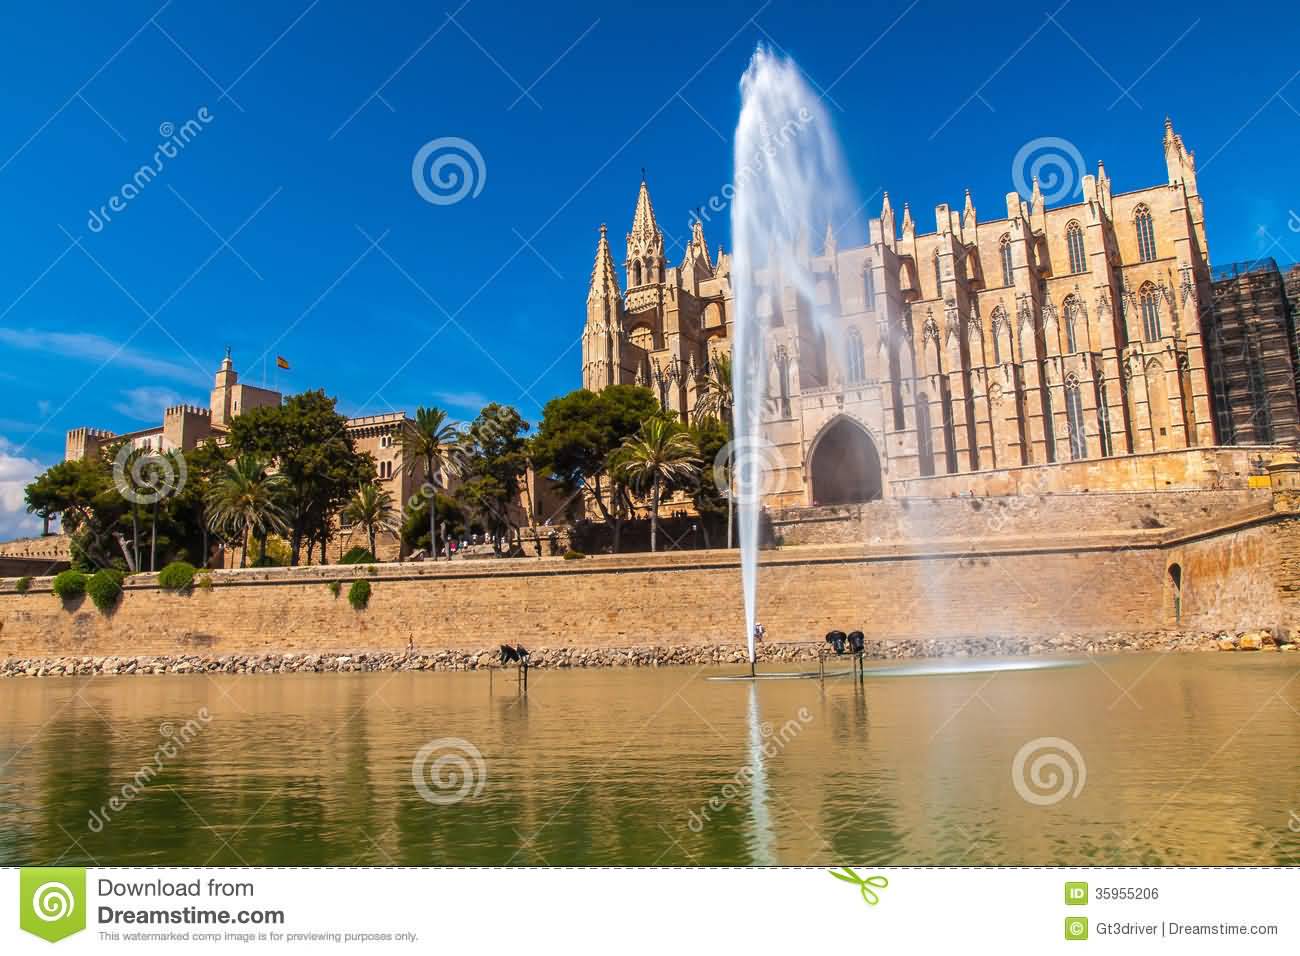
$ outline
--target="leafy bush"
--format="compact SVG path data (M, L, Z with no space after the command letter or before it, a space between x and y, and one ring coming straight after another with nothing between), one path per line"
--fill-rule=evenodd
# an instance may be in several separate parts
M351 586L348 593L348 599L353 608L359 611L366 608L370 598L371 590L371 586L369 582L363 579L357 579Z
M160 571L158 577L159 586L164 589L172 591L181 591L190 587L196 573L196 568L187 562L177 561L169 564Z
M367 574L371 576L377 575L377 569L372 565L370 565L365 568Z
M29 576L24 576L17 579L15 583L15 592L21 594L27 593L30 589L32 578Z
M340 559L340 564L367 564L375 561L376 559L372 553L364 546L359 545L353 547L346 552Z
M336 580L328 583L327 586L334 598L338 598L341 591L341 582Z
M85 585L85 589L98 609L106 613L116 605L122 594L122 582L124 578L123 574L116 569L106 568L97 572L89 578Z
M72 570L67 570L56 575L52 583L52 589L57 596L65 601L73 600L82 596L85 592L87 580L87 575L80 571Z
M203 574L198 579L195 584L197 588L210 591L214 586L213 580L210 574Z
M588 556L579 550L573 549L569 549L564 555L564 560L576 560L583 559Z

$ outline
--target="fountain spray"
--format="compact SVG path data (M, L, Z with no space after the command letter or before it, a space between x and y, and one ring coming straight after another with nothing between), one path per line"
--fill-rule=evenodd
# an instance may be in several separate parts
M780 492L779 457L762 432L765 405L774 394L772 360L778 345L784 345L791 362L790 377L798 374L799 335L818 330L833 347L834 325L817 311L816 278L810 260L812 238L850 226L857 210L828 112L791 59L778 57L759 46L741 80L742 105L736 132L731 218L733 253L731 274L735 307L732 365L734 403L732 460L733 486L738 506L746 637L751 670L755 660L759 518L764 496ZM785 327L791 314L797 314L794 328ZM792 294L792 307L782 307Z

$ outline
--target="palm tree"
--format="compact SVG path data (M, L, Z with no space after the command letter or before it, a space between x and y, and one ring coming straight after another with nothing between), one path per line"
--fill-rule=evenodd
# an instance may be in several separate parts
M654 417L643 422L638 433L626 439L623 445L615 454L617 458L616 469L633 487L641 491L649 488L651 495L651 551L657 550L657 534L660 498L664 486L693 479L701 471L697 447L686 432L675 422L663 417Z
M456 470L457 457L452 452L460 444L461 436L457 423L449 421L446 412L435 407L426 408L422 406L417 408L415 420L401 435L400 444L406 469L423 478L428 487L431 554L436 561L438 554L438 546L436 524L436 489L435 478L439 471L450 473Z
M344 520L355 526L360 526L367 534L371 556L376 555L376 541L378 532L383 531L394 533L398 530L395 518L396 513L392 493L372 483L367 482L360 485L356 493L343 509L342 516Z
M247 542L254 534L265 545L266 536L273 531L284 532L288 527L284 503L288 482L283 474L267 474L265 460L255 455L241 455L231 462L214 478L205 500L209 526L214 532L231 540L237 538L244 544L241 548L240 567L246 567Z
M697 401L697 414L711 415L721 420L726 430L729 442L733 439L733 421L734 395L732 375L732 359L730 353L715 353L710 359L708 371L703 382L704 390ZM726 471L728 479L727 498L728 504L727 547L731 549L733 542L734 504L731 483L731 458L733 451L729 443Z
M710 360L707 373L702 382L703 390L697 399L696 410L698 414L715 416L724 422L730 433L734 398L732 375L732 361L729 353L715 353Z

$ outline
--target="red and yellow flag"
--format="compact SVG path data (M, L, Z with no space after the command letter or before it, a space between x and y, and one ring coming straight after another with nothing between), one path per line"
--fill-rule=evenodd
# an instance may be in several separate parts
M277 356L276 363L278 368L286 370L290 369L290 364L287 359L282 356Z

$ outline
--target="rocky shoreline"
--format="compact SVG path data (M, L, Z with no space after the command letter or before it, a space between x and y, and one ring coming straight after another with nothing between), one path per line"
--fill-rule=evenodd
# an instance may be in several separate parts
M63 656L40 658L9 658L0 662L0 678L58 676L193 674L237 674L392 671L469 671L501 667L496 649L412 651L359 651L352 653L297 653L277 654L237 653L217 655ZM1171 631L1075 635L1064 634L1045 638L994 637L933 640L881 640L868 643L866 658L876 660L1099 654L1148 651L1294 651L1300 647L1288 637L1265 629L1230 633ZM541 669L724 665L745 663L747 650L741 645L706 644L607 648L564 647L531 649L530 666ZM825 645L810 643L759 645L760 662L816 662Z

